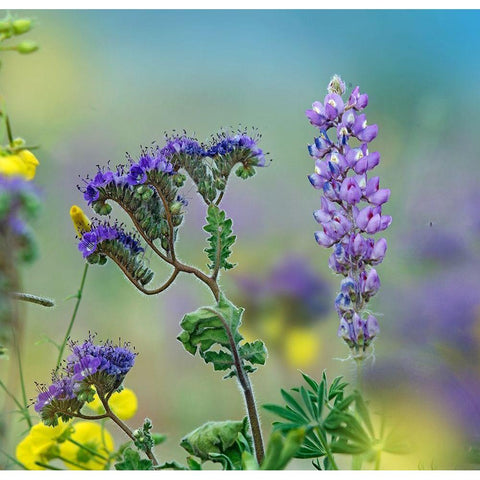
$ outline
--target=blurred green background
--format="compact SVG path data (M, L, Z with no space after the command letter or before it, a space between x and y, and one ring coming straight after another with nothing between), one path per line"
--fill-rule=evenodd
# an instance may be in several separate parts
M264 285L276 277L275 267L293 257L306 264L324 284L319 312L304 321L297 316L304 300L278 291L260 300L254 315L246 313L248 335L263 335L270 353L267 365L252 376L259 404L280 401L279 389L300 383L299 368L317 378L325 368L331 378L339 374L354 382L354 364L346 359L349 350L336 336L338 320L332 306L340 280L328 270L329 251L316 245L312 233L318 228L311 214L319 205L319 195L306 180L314 165L306 149L316 133L303 114L313 101L322 100L332 74L339 73L351 89L356 85L369 94L368 120L379 125L379 134L372 146L383 155L376 173L393 195L383 211L394 218L386 236L390 249L378 270L383 286L372 304L381 324L368 384L371 394L389 392L402 399L404 385L411 402L448 423L459 436L471 438L480 429L480 373L478 365L480 333L479 264L480 202L477 146L480 66L476 52L480 46L480 12L474 11L78 11L17 11L36 20L31 36L42 48L32 56L2 55L0 83L15 133L40 146L36 184L43 188L44 208L36 228L40 259L23 273L26 291L55 298L58 305L52 310L28 305L25 317L24 365L29 397L37 395L33 381L46 382L57 357L54 346L40 339L47 336L59 342L65 333L74 303L62 300L77 290L84 266L68 213L71 204L81 205L91 216L76 185L99 164L124 162L126 150L136 157L140 146L162 141L164 131L185 130L202 141L222 127L255 126L264 134L260 146L269 153L273 163L247 182L232 178L223 206L233 219L237 239L232 260L239 265L220 279L229 297L244 306L252 302L242 282L251 277ZM139 396L140 411L129 423L134 427L149 415L157 429L170 437L158 451L162 459L184 460L185 454L178 445L180 438L207 420L241 419L244 407L237 386L185 352L176 338L182 315L212 301L203 285L184 275L166 293L152 299L141 296L110 261L105 267L90 267L83 299L72 337L82 339L92 330L98 337L130 340L140 354L126 382ZM190 203L178 248L183 260L205 267L203 207L193 188L186 194ZM264 432L270 433L271 415L262 411ZM308 468L308 462L296 462L294 468Z

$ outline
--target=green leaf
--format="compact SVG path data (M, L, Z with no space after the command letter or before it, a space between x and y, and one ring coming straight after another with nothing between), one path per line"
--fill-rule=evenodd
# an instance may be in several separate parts
M162 470L166 469L177 470L189 470L189 468L188 468L183 465L182 465L175 461L169 461L155 467L155 470Z
M123 461L119 462L114 465L116 470L153 470L152 461L148 459L140 459L140 455L138 451L134 450L131 448L126 448L123 453Z
M187 463L191 471L192 470L202 470L202 468L201 463L197 462L193 457L187 457Z
M264 461L262 462L261 469L264 470L283 470L295 455L301 446L305 435L305 430L303 429L291 430L285 438L278 432L272 433L266 452Z
M236 238L233 234L232 229L232 219L226 219L225 212L221 210L215 205L211 204L208 208L206 217L207 223L203 228L211 236L207 239L209 246L205 250L209 259L212 263L207 266L214 271L223 268L226 270L233 268L235 266L227 261L231 254L231 247L235 242Z
M358 394L355 403L356 410L358 414L367 428L371 436L374 437L375 435L373 426L371 421L369 412L364 400L363 399L360 394Z
M281 390L281 394L284 399L291 408L296 412L305 418L304 419L308 421L309 419L306 413L292 395L291 395L286 391L282 389Z
M167 437L167 435L158 433L152 433L151 435L154 445L158 445L163 443L166 441Z
M266 360L267 353L264 343L258 340L238 346L243 339L238 330L241 324L241 319L244 310L235 306L221 293L218 303L212 307L203 307L191 313L185 315L180 324L183 330L177 338L184 346L187 351L193 355L198 352L206 363L211 363L216 371L232 370L223 378L228 378L237 374L232 351L232 342L234 343L244 371L250 373L255 371L252 365L263 365Z
M251 450L251 443L248 431L248 419L246 418L242 421L208 422L195 430L183 438L180 445L189 453L199 458L203 461L209 460L213 462L221 463L225 469L241 469L242 459L242 452Z
M300 389L300 393L302 397L303 401L307 408L309 413L310 413L311 418L318 420L318 419L311 400L309 395L305 388L302 386Z
M305 419L300 415L284 407L278 405L272 404L267 404L262 407L281 417L292 422L296 422L302 424L305 422Z
M302 372L302 376L306 382L311 388L313 392L317 392L319 387L319 384L314 380L306 374Z
M259 340L257 340L252 343L245 343L239 347L239 351L240 357L244 360L254 365L255 364L264 365L266 360L267 352L266 348L263 342Z

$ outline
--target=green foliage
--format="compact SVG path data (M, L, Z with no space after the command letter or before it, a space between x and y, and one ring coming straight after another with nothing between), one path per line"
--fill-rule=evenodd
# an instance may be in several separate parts
M206 219L208 224L202 228L211 235L207 240L210 246L205 249L208 257L211 262L208 266L211 270L218 270L223 267L225 270L232 269L235 265L227 261L231 254L231 246L235 243L236 237L232 231L232 219L226 219L225 211L220 210L216 205L212 204L208 207Z
M301 447L305 437L305 429L302 428L289 431L285 438L280 432L274 432L271 436L267 447L266 454L261 466L261 470L283 470Z
M347 384L339 376L328 386L325 371L319 383L303 373L306 385L286 391L280 390L286 406L270 404L263 406L283 420L274 422L274 430L285 434L303 427L306 433L301 446L294 457L308 459L317 459L313 464L318 470L323 468L318 459L324 457L323 469L336 469L333 453L360 455L364 461L377 461L381 451L399 454L408 453L409 446L405 439L394 430L387 432L383 425L379 436L375 432L368 407L358 390L346 395Z
M144 422L141 428L134 431L133 435L135 438L134 444L139 450L146 451L151 450L155 444L154 438L150 432L153 426L149 418L145 418Z
M236 349L243 368L246 372L254 372L256 368L252 365L263 365L266 360L267 351L264 344L259 340L239 345L243 338L238 330L241 324L241 318L244 310L233 305L222 293L218 303L215 307L203 307L184 316L180 325L183 330L177 338L181 341L187 351L193 355L198 351L206 363L212 363L215 370L222 371L231 370L225 378L237 375L232 348ZM214 346L218 350L213 350Z
M126 448L123 452L123 457L122 461L117 463L114 465L116 470L152 470L153 468L151 460L147 459L141 459L139 452L131 448Z
M202 462L209 461L222 464L224 470L242 470L242 454L245 452L252 453L252 448L251 439L248 431L249 427L248 420L246 417L241 421L209 422L201 426L186 436L181 441L181 446L189 453L194 456L199 458ZM189 462L190 468L200 466L195 460Z

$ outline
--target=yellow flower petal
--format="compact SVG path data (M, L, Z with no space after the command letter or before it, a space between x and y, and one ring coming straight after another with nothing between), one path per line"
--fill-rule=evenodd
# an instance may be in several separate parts
M64 422L59 419L59 424L54 427L47 426L42 423L37 424L32 427L29 433L16 447L16 458L27 468L33 470L43 470L44 468L37 465L36 462L47 463L51 457L50 453L58 444L58 440L70 426L70 422Z
M123 420L127 420L131 418L136 414L138 407L138 401L135 393L130 388L125 388L120 392L113 393L109 400L109 405L115 415ZM101 414L106 413L97 394L95 394L94 400L88 404L88 407L95 411L96 413Z
M9 155L5 156L0 156L0 175L9 176L18 176L27 179L27 169L26 165L21 158L17 155Z
M82 236L86 232L90 231L91 227L90 221L81 208L75 205L70 208L70 215L75 228L79 236Z
M314 361L320 347L320 341L313 331L303 328L292 328L286 335L284 349L285 347L285 358L290 365L295 368L300 368L308 366Z
M110 453L114 451L114 443L111 434L99 424L94 422L87 421L74 423L74 433L69 437L76 442L86 446L89 450L93 450L103 457L108 457ZM60 445L60 456L63 458L83 467L82 469L103 470L107 464L107 460L93 454L68 440ZM66 468L73 470L80 470L80 467L64 461Z
M33 153L28 150L20 150L16 155L23 161L25 168L25 180L32 180L34 177L36 172L36 168L39 164L38 160Z

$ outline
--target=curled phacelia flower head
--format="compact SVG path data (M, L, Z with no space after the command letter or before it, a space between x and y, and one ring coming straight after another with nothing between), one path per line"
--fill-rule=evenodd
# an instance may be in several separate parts
M392 216L382 214L382 208L390 196L390 190L379 187L379 177L369 175L380 162L380 153L369 151L368 144L377 137L378 125L368 125L365 114L360 112L368 105L368 95L360 93L359 87L354 88L347 100L341 97L345 92L345 85L339 76L333 76L323 103L316 100L306 114L311 124L319 129L319 134L308 148L309 153L315 162L314 172L308 178L313 187L321 191L320 208L314 212L314 218L322 228L315 233L315 239L320 246L333 249L329 262L330 269L345 277L335 303L340 320L338 335L346 341L356 356L362 356L368 346L379 331L377 319L367 312L366 305L377 292L380 286L380 280L374 265L381 263L386 253L387 243L384 237L376 240L372 236L390 227Z
M82 253L83 257L90 263L95 263L104 264L108 256L117 263L127 276L137 283L144 285L148 284L153 278L153 272L146 264L143 257L144 248L141 245L135 234L130 234L125 231L121 225L117 224L110 225L107 220L103 222L93 221L89 231L84 232L79 241L78 248Z
M135 231L155 254L168 263L175 265L175 243L178 238L178 231L183 221L188 202L180 190L185 184L188 176L196 187L199 194L208 206L218 206L222 200L231 171L238 164L237 175L245 179L255 174L255 168L266 166L266 155L258 145L261 136L256 133L249 135L245 129L234 132L228 131L212 136L209 142L200 142L184 133L165 135L163 147L155 144L147 148L142 148L139 157L135 159L127 154L127 163L113 168L99 166L94 176L83 178L84 185L78 187L87 202L99 216L110 215L113 203L118 204L129 216ZM71 215L80 238L78 247L88 262L104 264L107 257L113 259L133 284L143 293L151 294L160 290L148 290L143 287L152 279L153 273L144 262L143 248L139 246L136 236L126 233L120 225L94 221L90 224L79 207L74 206ZM170 285L178 272L177 268L165 286ZM191 194L190 185L186 193Z
M106 341L102 343L94 343L94 336L90 337L82 343L70 341L69 345L71 352L66 361L61 373L54 372L52 376L52 384L48 386L42 385L37 385L39 392L35 406L35 411L40 414L42 420L45 424L55 426L58 422L58 418L67 421L78 413L85 403L93 400L96 393L103 398L107 398L120 388L126 375L135 363L136 354L127 342L117 345L110 341Z

